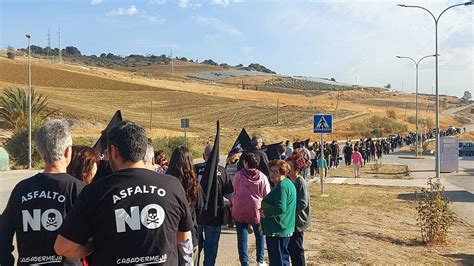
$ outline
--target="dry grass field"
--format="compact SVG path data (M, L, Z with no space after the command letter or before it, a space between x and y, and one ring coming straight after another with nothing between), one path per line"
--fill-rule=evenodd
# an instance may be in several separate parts
M340 264L411 265L474 265L474 228L457 220L450 229L449 244L445 246L426 246L421 243L420 230L416 223L416 206L413 195L415 188L382 187L370 186L330 185L326 186L327 198L319 198L319 187L316 183L311 186L312 224L311 229L305 233L305 245L308 265L333 264Z
M360 177L363 178L388 179L410 179L409 169L407 165L395 164L381 164L376 163L374 164L367 164L361 168L361 172ZM336 169L329 169L328 174L329 177L354 177L354 171L352 166L346 166L342 160L341 165Z
M214 67L195 64L177 64L175 70L179 77L169 77L166 66L155 66L156 75L148 76L141 76L134 72L56 63L45 59L33 58L32 81L35 88L49 95L51 106L61 110L61 115L69 118L75 125L73 129L75 134L82 137L97 137L109 119L117 109L121 109L125 119L136 121L147 128L151 128L150 133L152 137L182 134L179 125L179 120L184 117L190 118L189 134L191 141L201 145L214 137L216 119L221 121L223 147L229 147L243 126L250 132L263 134L267 143L290 139L296 140L310 138L317 139L312 132L312 116L316 113L335 113L337 106L335 132L326 139L357 137L357 132L351 132L350 123L354 121L363 121L373 115L385 116L388 109L393 110L398 114L397 120L403 121L414 112L412 95L393 92L347 91L340 93L334 92L290 94L282 92L272 92L237 89L233 86L222 84L210 84L184 78L184 74L197 71L213 71ZM0 58L0 91L6 87L27 87L27 60L21 56L14 60ZM442 117L442 126L459 124L448 117ZM279 101L279 122L277 125L277 101ZM428 110L420 116L430 116L432 111ZM255 83L264 82L264 78L259 78ZM409 124L408 129L413 129L414 125Z

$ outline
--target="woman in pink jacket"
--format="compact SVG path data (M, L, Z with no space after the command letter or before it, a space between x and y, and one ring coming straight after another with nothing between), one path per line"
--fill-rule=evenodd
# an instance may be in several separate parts
M237 172L233 178L233 182L234 193L231 199L232 209L232 215L236 224L239 258L242 266L249 265L248 256L248 236L249 230L253 229L256 240L257 261L258 265L265 265L264 260L264 237L260 229L260 215L259 211L262 199L270 192L270 185L267 177L257 169L260 163L260 156L255 153L244 153L240 158L243 162L244 167L241 171Z
M363 159L361 153L358 151L358 147L354 147L354 150L351 156L351 160L353 165L355 174L355 178L360 177L360 172L361 166L363 163Z

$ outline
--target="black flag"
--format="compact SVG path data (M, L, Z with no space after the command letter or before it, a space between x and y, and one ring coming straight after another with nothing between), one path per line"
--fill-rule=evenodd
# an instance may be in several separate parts
M277 159L278 155L278 151L277 150L278 146L282 144L282 142L278 142L280 143L269 144L271 145L264 145L266 146L262 147L262 150L265 150L265 154L266 153L269 160L270 161L276 159Z
M299 148L308 147L310 140L311 139L306 139L308 140L293 143L293 147L294 149Z
M229 154L238 146L240 146L243 150L247 150L251 148L251 141L250 137L246 131L243 127L239 135L233 145Z
M107 134L110 130L112 128L116 125L122 122L122 117L121 112L119 109L114 115L109 123L105 129L103 130L101 135L97 142L94 144L93 149L97 150L101 155L107 147L107 137L106 139Z
M218 205L218 180L217 171L219 160L219 156L220 124L217 120L217 130L212 151L206 163L205 170L200 183L205 193L204 206L204 211L210 210L209 213L213 213L214 217L217 217Z

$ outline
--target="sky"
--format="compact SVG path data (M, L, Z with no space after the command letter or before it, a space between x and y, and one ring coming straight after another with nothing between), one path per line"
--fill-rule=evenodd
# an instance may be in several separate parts
M247 0L92 0L0 0L0 48L5 49L8 45L18 48L27 47L26 33L31 35L32 44L46 47L48 33L50 29L52 47L58 47L58 28L61 28L61 46L75 46L84 54L112 53L125 56L131 54L171 54L199 60L212 59L218 63L241 64L259 63L283 75L299 75L323 78L332 78L345 83L379 87L391 84L393 89L415 92L415 63L406 59L397 59L396 55L412 57L417 60L427 55L435 54L435 22L428 12L419 9L397 7L399 3L424 6L436 15L451 5L468 1L437 1L389 0L369 1ZM453 8L444 13L440 19L438 29L439 49L439 92L443 94L462 96L465 90L474 93L474 5ZM424 93L433 93L435 85L435 57L428 57L421 62L419 68L419 92Z

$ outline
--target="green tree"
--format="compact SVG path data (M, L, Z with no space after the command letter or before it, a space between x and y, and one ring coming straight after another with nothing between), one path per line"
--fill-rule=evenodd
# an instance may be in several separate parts
M468 102L472 99L472 95L470 91L465 91L463 97L461 98L462 102L466 103L470 103Z
M28 97L25 89L17 88L16 89L10 88L6 88L0 98L0 117L4 122L7 128L15 132L23 128L26 128L28 123ZM48 110L48 96L42 93L38 93L32 88L32 106L31 104L32 121L33 129L45 122L47 118L54 114L57 110Z

